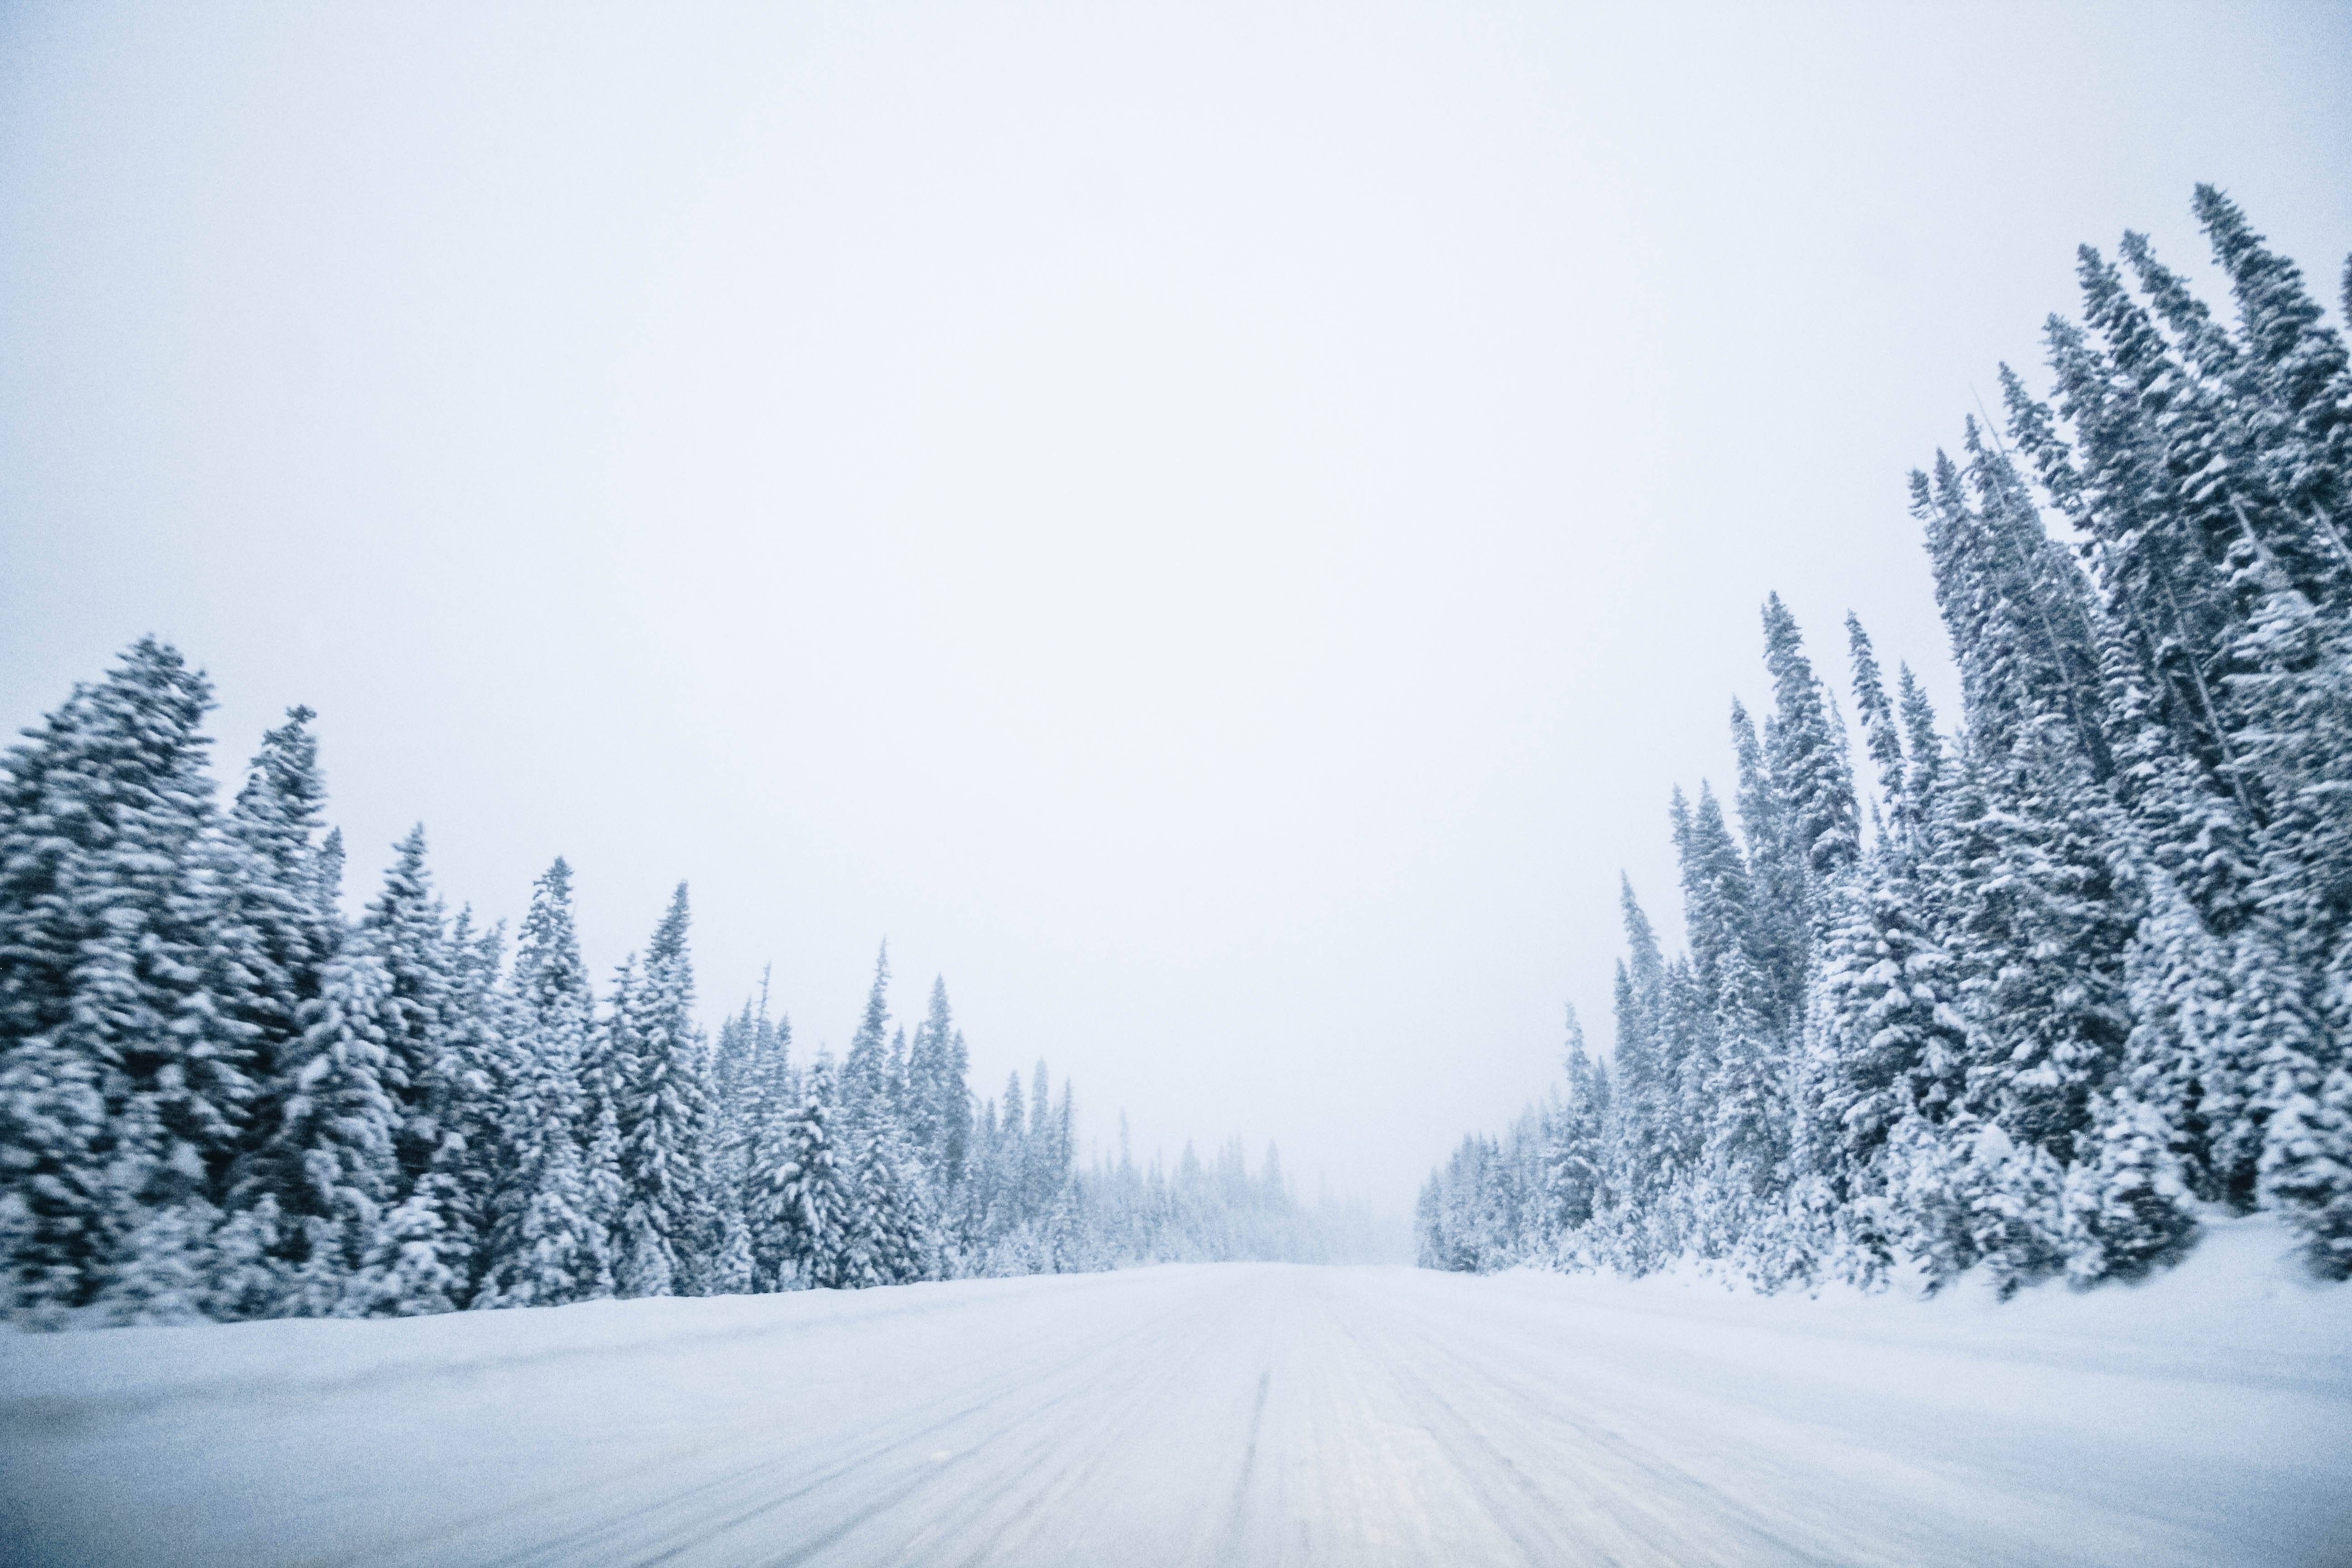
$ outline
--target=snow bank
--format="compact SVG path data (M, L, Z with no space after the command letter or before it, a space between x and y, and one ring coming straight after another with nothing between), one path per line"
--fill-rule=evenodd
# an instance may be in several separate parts
M1879 1292L1833 1283L1812 1297L1793 1291L1763 1296L1741 1282L1689 1264L1636 1279L1608 1273L1560 1274L1521 1268L1495 1278L1501 1289L1566 1307L1614 1312L1664 1313L1683 1321L1751 1327L1845 1342L1884 1342L2147 1373L2274 1381L2352 1394L2352 1284L2316 1281L2295 1255L2303 1238L2273 1215L2209 1219L2199 1245L2179 1266L2133 1283L2108 1282L2083 1291L2053 1279L2000 1300L1990 1280L1976 1270L1933 1297L1925 1297L1906 1279Z
M91 1404L325 1393L356 1384L575 1360L593 1362L651 1350L725 1352L728 1342L846 1322L866 1324L922 1318L1034 1291L1045 1281L1036 1277L906 1286L858 1292L819 1290L698 1300L649 1299L368 1321L305 1320L112 1329L58 1333L0 1331L0 1408L18 1401L56 1399ZM1110 1276L1060 1276L1062 1290Z

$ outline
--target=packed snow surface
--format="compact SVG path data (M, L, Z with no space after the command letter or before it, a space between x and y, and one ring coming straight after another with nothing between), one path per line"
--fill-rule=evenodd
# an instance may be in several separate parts
M2260 1220L2220 1228L2180 1272L2139 1288L2021 1297L1755 1299L1712 1283L1235 1264L710 1300L643 1300L382 1322L294 1321L0 1339L0 1550L12 1563L2352 1563L2352 1290L2304 1284L2278 1261L2281 1234Z

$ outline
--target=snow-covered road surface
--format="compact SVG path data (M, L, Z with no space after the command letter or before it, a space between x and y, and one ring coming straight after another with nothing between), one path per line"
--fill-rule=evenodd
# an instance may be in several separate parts
M0 1348L0 1552L33 1563L2352 1563L2352 1323L2339 1292L2243 1304L2184 1289L2144 1305L2124 1292L2012 1304L1759 1301L1711 1289L1515 1275L1487 1280L1404 1270L1225 1265L709 1301L642 1301L384 1323L298 1322L6 1338Z

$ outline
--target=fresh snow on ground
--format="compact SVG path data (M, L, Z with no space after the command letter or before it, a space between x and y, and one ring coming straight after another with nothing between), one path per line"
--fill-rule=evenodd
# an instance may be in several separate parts
M1966 1288L1925 1303L1894 1295L1756 1298L1692 1276L1644 1279L1234 1264L705 1300L648 1300L387 1321L286 1321L0 1338L0 1554L20 1563L2340 1563L2352 1562L2352 1288L2309 1285L2284 1261L2285 1234L2263 1219L2218 1226L2181 1269L2137 1288L2037 1289L2004 1305Z

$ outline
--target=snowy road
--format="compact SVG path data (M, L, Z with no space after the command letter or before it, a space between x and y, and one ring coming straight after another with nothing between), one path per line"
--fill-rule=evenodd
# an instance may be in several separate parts
M2246 1321L2221 1308L2146 1322L2071 1302L1974 1313L1880 1302L1846 1308L1518 1276L1485 1280L1400 1270L1229 1265L716 1301L647 1301L386 1323L283 1323L8 1339L0 1344L0 1550L10 1563L2352 1563L2352 1373L2336 1301L2217 1350L2211 1322Z

